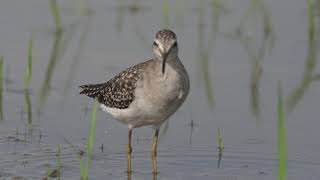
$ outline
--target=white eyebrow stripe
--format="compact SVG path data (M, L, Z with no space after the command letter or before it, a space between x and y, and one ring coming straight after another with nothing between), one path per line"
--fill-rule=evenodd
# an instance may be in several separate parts
M154 41L157 43L159 48L160 48L161 52L164 52L164 48L163 45L159 40L155 39Z

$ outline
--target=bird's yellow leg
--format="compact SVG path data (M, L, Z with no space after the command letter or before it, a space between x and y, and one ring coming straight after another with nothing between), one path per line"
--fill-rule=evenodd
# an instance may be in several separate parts
M127 164L128 162L127 167L127 171L130 175L132 171L131 168L131 157L132 149L131 142L132 130L130 127L128 134L128 139L127 154Z
M153 138L152 150L152 154L153 168L153 173L156 174L158 173L157 168L157 162L156 158L157 154L157 145L159 132L159 128L157 128L155 132L155 134Z

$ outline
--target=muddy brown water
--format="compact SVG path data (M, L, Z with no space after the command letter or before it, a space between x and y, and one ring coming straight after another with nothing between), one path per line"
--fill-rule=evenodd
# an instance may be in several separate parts
M264 4L269 13L275 35L274 46L271 53L267 52L262 61L262 74L259 84L259 105L260 113L256 116L251 107L250 75L252 63L245 48L237 38L231 38L232 34L236 34L241 20L250 5L250 1L227 1L221 9L218 31L212 31L213 13L219 11L215 8L212 12L211 1L196 2L179 0L170 2L168 21L161 1L118 1L92 0L87 2L90 9L83 15L80 1L59 1L62 8L62 20L65 28L59 45L60 51L52 71L48 91L42 104L40 98L41 91L56 38L48 1L39 0L13 0L0 2L0 54L4 56L5 78L3 97L4 120L0 121L0 179L22 178L27 179L39 179L45 176L49 167L56 167L56 145L61 144L62 179L79 179L80 170L77 152L85 149L92 104L92 100L78 94L78 85L105 81L123 69L148 58L152 57L151 48L154 32L167 25L177 33L180 51L180 56L190 75L191 81L191 89L189 97L182 107L170 119L168 129L160 138L158 160L159 172L158 179L165 180L173 179L177 180L210 179L225 180L276 179L278 174L277 135L277 82L281 80L286 98L298 86L302 78L308 50L307 28L308 24L306 2L300 0L258 1ZM319 116L320 88L319 83L313 81L288 117L287 126L288 154L288 179L293 180L307 179L311 180L320 178L320 161ZM125 147L127 142L127 128L102 111L98 111L93 158L89 173L91 179L126 179ZM133 145L133 179L152 179L150 157L152 128L147 127L134 130ZM32 125L28 125L27 114L25 110L25 98L23 93L25 70L27 59L27 47L31 34L34 40L32 76L30 88L30 96L33 114ZM251 17L245 25L244 33L251 36L258 43L252 47L260 47L263 23ZM225 149L218 169L217 128L221 128ZM211 106L203 75L208 68L214 102ZM208 65L202 56L208 52ZM260 9L253 16L259 16ZM103 143L103 152L99 149ZM213 42L209 42L213 35Z

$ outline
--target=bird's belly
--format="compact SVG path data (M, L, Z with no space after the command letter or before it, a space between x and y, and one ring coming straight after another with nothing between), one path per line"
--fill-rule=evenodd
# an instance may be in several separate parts
M141 121L149 125L156 125L154 126L160 125L166 120L180 107L183 102L185 98L185 92L180 88L178 89L173 89L167 92L163 90L159 94L155 96L154 94L150 95L148 95L144 94L144 98L136 98L138 99L137 104L137 108L136 112L139 117L136 117L142 120Z
M150 102L134 102L126 109L121 109L106 107L105 105L101 105L101 109L106 112L110 114L116 119L124 124L128 124L127 125L135 128L138 127L149 125L161 125L163 121L167 119L172 113L169 116L169 112L168 110L169 104L167 107L159 106Z
M111 114L114 118L123 123L133 127L139 127L149 125L159 126L173 114L180 106L184 100L184 93L182 90L178 90L177 93L172 93L166 96L157 96L157 99L153 98L148 98L148 96L141 97L137 97L127 109L123 109L111 108L104 106L106 105L101 105L101 109Z

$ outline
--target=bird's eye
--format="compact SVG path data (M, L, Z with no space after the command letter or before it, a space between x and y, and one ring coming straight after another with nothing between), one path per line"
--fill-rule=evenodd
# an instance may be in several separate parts
M158 44L154 41L153 45L156 47L158 47Z
M173 45L173 47L177 46L177 42L176 41Z

